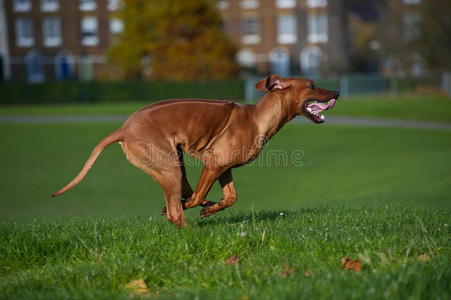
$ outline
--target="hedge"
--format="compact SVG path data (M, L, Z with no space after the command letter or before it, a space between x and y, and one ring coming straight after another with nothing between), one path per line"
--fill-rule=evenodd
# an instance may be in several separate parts
M177 82L158 81L146 82L135 81L127 82L81 82L75 81L53 82L47 82L38 84L17 82L9 82L0 84L0 104L28 104L51 103L90 102L116 102L139 101L151 102L164 99L175 98L187 98L185 97L219 99L242 100L244 97L244 81L240 80L228 80L224 81Z

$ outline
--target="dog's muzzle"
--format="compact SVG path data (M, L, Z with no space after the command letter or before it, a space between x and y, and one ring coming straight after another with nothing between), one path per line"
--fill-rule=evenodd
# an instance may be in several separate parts
M325 121L325 117L324 114L319 114L322 112L330 109L335 105L336 99L337 98L333 98L328 101L324 101L310 100L304 103L304 111L313 121L317 123L321 123Z

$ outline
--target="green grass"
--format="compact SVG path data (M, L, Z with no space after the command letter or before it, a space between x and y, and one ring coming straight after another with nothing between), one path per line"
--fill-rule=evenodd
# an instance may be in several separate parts
M434 121L444 121L451 122L451 100L443 96L418 96L412 97L402 96L394 98L388 96L384 97L354 97L350 99L341 99L333 109L326 114L333 116L358 116L380 118ZM94 104L81 104L47 105L0 106L0 115L81 115L109 115L130 114L147 104L144 102L130 102L115 104L110 103Z
M372 98L364 97L360 98L354 97L350 100L337 102L337 105L327 114L336 115L370 117L393 119L420 120L431 121L444 121L451 122L451 99L439 95L437 96L402 96L394 98L390 97L382 97Z
M0 298L11 299L86 299L104 299L127 298L126 283L138 279L144 279L153 297L185 299L361 299L365 297L396 299L447 299L451 297L450 218L449 211L411 209L394 206L382 208L356 208L340 207L286 211L282 216L274 212L230 211L204 221L190 220L194 224L189 228L179 229L161 219L142 217L110 219L71 219L43 220L28 222L10 221L0 224L0 279ZM346 256L362 261L362 272L357 274L340 268L341 259ZM237 265L224 265L225 260L234 254L240 258ZM286 264L295 271L286 276L282 275ZM426 253L426 262L418 257ZM310 277L303 274L307 271L311 272Z
M385 128L363 128L323 125L289 124L276 135L253 164L233 170L239 199L234 207L204 220L198 218L199 208L187 211L190 228L178 229L158 215L164 202L160 187L148 176L128 163L117 144L107 148L83 181L65 195L54 199L48 196L74 177L96 144L120 124L0 124L0 299L99 298L108 299L129 297L123 286L139 277L145 280L153 296L183 299L247 299L352 298L429 299L450 299L450 272L451 176L448 165L451 152L451 132ZM363 269L359 275L340 269L341 259L346 255L362 261ZM275 162L275 153L300 153L298 162ZM190 181L194 185L200 173L200 166L188 167ZM237 266L227 266L222 263L234 253L241 259ZM207 198L216 202L222 196L216 184ZM280 275L286 264L295 271L287 276ZM426 253L428 261L421 261L418 256ZM303 274L311 269L311 277Z
M253 201L258 209L277 209L283 207L297 208L314 207L325 204L377 205L394 203L438 208L443 207L451 208L451 175L448 168L451 151L451 132L379 128L364 128L289 124L278 133L265 148L262 154L253 164L233 170L239 198L236 205L247 209ZM104 151L83 181L72 190L57 199L48 197L71 180L81 168L95 145L105 136L117 128L118 124L1 124L0 129L0 163L2 170L0 174L0 218L10 217L93 216L116 216L144 214L159 212L164 203L160 187L151 178L128 162L117 144L111 146ZM277 166L274 151L285 153L289 157L301 150L299 165L281 159ZM201 169L198 162L197 166L188 169L188 173L191 183L195 185ZM215 201L221 198L219 187L216 183L208 198ZM197 163L193 159L188 159L189 166Z

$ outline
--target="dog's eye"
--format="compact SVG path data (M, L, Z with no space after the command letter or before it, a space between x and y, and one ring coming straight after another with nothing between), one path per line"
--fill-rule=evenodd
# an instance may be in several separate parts
M312 84L309 86L311 90L315 90L315 86Z

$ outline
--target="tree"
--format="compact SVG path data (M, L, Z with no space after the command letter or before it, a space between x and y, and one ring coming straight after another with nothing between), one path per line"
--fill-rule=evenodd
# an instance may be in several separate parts
M124 21L125 27L123 31L109 51L108 57L116 73L124 77L142 77L143 65L149 63L144 77L173 80L216 79L228 78L236 75L239 69L234 59L236 51L234 44L221 32L221 18L215 7L215 1L203 0L123 0L124 8L118 15Z
M429 0L425 1L422 1L422 16L419 28L420 36L416 45L422 57L428 64L431 69L436 71L451 70L451 57L450 53L451 49L451 1L447 0Z
M329 12L328 16L329 30L330 32L328 46L331 50L329 51L327 69L328 73L333 73L338 74L344 72L349 71L349 51L350 47L348 32L348 5L347 0L336 0L328 2L328 8Z

